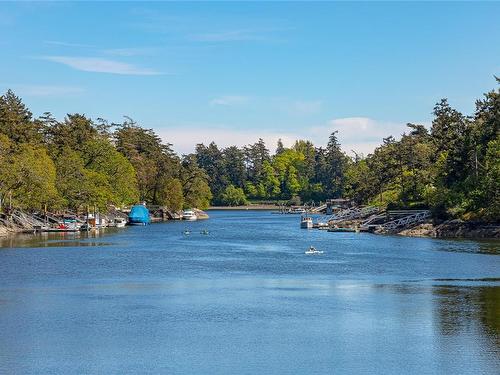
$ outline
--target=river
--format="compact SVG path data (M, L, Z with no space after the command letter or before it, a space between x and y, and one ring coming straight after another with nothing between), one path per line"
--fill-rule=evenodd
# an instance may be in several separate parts
M298 216L252 211L210 211L210 220L194 222L168 222L148 226L105 230L98 234L54 234L43 236L18 236L0 240L0 374L497 374L500 367L500 242L459 241L352 233L335 233L300 229ZM308 256L303 253L311 245L324 251L324 255ZM190 236L181 233L187 228L191 230Z

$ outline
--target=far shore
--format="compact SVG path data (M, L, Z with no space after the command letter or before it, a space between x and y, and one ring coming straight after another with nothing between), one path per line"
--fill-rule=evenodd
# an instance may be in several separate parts
M234 206L212 206L207 209L208 210L278 210L279 206L268 204L270 205L262 204L254 204L256 205L250 204L252 205Z

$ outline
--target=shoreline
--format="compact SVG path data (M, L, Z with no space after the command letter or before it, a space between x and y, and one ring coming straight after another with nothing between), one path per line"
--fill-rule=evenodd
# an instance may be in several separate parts
M279 207L274 205L267 205L264 204L260 205L255 205L233 206L212 206L206 209L209 210L222 210L233 211L237 210L244 211L250 210L261 211L270 211L279 210Z

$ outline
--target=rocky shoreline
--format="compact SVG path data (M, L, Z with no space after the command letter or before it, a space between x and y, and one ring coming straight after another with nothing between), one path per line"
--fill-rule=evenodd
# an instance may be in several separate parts
M450 220L440 224L426 223L418 225L412 228L403 230L397 233L398 235L416 237L452 238L488 239L500 239L500 224L496 223L472 222L474 221L469 222L458 220Z

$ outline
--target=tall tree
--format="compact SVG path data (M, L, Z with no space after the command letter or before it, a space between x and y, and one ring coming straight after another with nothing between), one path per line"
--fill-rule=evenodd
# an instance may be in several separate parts
M38 126L38 124L32 121L32 114L24 104L20 98L16 96L12 90L8 90L4 95L0 97L0 133L7 135L14 143L39 143L42 139L42 135Z

